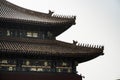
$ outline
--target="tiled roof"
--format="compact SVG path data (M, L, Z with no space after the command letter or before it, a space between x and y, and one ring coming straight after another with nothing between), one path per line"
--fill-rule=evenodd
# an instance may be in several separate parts
M7 19L16 20L20 20L28 22L30 22L43 23L48 25L49 24L75 24L75 16L66 16L54 15L47 13L36 12L34 11L22 8L11 3L6 1L7 0L0 0L0 19L5 19L9 20Z
M21 38L9 38L3 37L5 38L0 38L0 50L1 52L5 52L9 53L10 52L14 52L22 54L24 53L25 54L37 54L54 55L52 56L57 55L59 55L69 57L87 57L91 56L89 57L93 58L102 54L103 54L103 49L102 47L100 48L80 46L77 46L73 44L63 42L55 40L41 40L37 39Z

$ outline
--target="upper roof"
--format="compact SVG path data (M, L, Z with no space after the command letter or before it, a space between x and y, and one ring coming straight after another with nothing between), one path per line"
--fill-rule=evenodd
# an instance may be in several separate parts
M71 25L75 24L75 18L77 17L73 16L68 16L56 15L52 15L52 13L50 10L49 13L43 13L30 10L17 6L11 3L6 1L7 0L0 0L0 19L6 20L10 20L11 22L11 20L15 21L16 20L20 22L28 22L30 25L30 23L35 24L42 24L46 25L51 24L51 25L66 24Z
M91 46L83 45L76 45L68 43L55 40L43 40L35 39L23 38L19 38L5 37L1 37L0 40L0 50L1 54L4 52L8 54L13 53L15 53L15 55L34 55L32 56L41 55L51 56L58 57L56 56L61 57L59 56L64 57L70 57L72 60L72 58L76 59L80 62L82 62L90 60L98 56L103 54L103 47L101 46L95 46L97 47L90 45Z

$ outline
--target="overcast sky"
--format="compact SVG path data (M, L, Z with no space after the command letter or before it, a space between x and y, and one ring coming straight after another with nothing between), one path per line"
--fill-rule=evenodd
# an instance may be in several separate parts
M48 13L48 10L51 10L55 12L54 14L71 15L76 15L77 17L76 21L76 25L73 26L56 38L59 40L72 43L72 40L76 40L80 43L83 43L97 45L104 45L105 48L104 53L106 54L90 61L79 64L79 65L77 68L78 74L81 74L85 76L85 79L82 80L113 80L120 79L120 0L7 0L14 3L22 7L37 11L42 12Z

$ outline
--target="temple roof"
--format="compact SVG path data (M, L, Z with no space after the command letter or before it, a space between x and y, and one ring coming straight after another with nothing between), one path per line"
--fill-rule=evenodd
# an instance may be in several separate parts
M37 39L21 38L11 38L4 37L0 38L0 52L2 53L4 52L9 54L10 53L15 53L16 55L23 54L27 55L28 54L35 55L39 55L58 56L75 58L76 59L80 62L82 62L90 60L98 56L103 54L103 47L101 46L102 47L92 46L94 47L79 45L75 45L71 43L68 43L56 40L41 40Z
M11 3L6 1L7 0L0 0L0 19L5 20L14 21L18 21L22 23L22 22L32 24L42 24L46 25L51 24L51 25L64 24L71 25L75 24L75 16L69 16L55 15L51 14L54 12L49 11L49 13L46 13L38 12L26 9L15 5Z

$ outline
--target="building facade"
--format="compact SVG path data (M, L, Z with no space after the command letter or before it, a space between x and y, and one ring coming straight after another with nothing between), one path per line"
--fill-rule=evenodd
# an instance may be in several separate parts
M104 48L103 46L99 46L87 45L83 44L77 45L77 41L73 41L73 43L69 43L56 40L56 36L57 36L66 30L73 25L75 25L76 16L68 16L54 15L52 11L49 11L49 13L45 13L37 12L26 9L23 8L13 4L5 0L1 0L0 3L0 80L26 80L24 79L33 80L82 80L82 76L77 74L76 67L78 64L83 62L88 61L99 56L104 54L103 53Z

